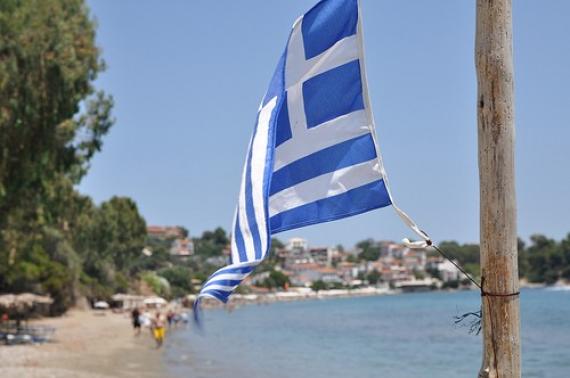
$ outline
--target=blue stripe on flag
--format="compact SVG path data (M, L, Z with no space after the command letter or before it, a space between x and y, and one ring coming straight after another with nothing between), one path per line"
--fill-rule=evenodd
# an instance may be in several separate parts
M228 299L231 294L231 292L224 291L217 289L210 290L208 289L203 289L200 293L200 295L208 294L213 296L217 299L225 303L229 300Z
M358 11L357 0L327 0L320 2L304 15L302 23L302 31L304 43L305 54L305 58L308 59L315 57L334 45L338 41L346 37L356 34L356 30L358 19Z
M274 97L282 95L284 87L284 70L287 51L287 47L279 59L277 66L271 79L271 81L262 103L263 106L269 102Z
M376 157L375 145L372 137L369 133L324 149L300 159L274 172L271 185L270 196L282 190L312 178L356 164L371 160Z
M383 180L379 180L354 189L339 195L326 198L277 214L270 218L271 229L273 233L280 232L313 224L331 221L369 211L370 210L391 205L391 201Z
M287 101L287 92L285 92L283 98L283 103L277 117L276 126L276 139L275 146L277 147L286 141L292 138L292 134L289 116Z
M212 285L235 286L241 283L243 281L241 280L230 280L226 279L222 280L216 280L212 279L208 281L206 285L202 286L205 288L206 288Z
M216 276L222 274L244 274L252 272L254 268L253 266L247 266L243 267L227 267L219 270L210 276L209 280L214 278Z
M311 128L338 117L364 108L362 92L361 76L359 60L355 60L313 77L303 83L303 87L304 107L306 115L308 128Z
M236 219L234 231L234 235L239 255L239 262L246 262L247 260L247 256L243 237L240 226L240 222L239 209L236 213Z

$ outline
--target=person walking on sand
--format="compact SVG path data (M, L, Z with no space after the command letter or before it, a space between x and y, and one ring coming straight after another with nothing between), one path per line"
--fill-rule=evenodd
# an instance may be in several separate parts
M153 333L155 340L157 344L157 348L161 347L164 341L165 335L165 324L166 322L164 317L159 310L156 314L155 318L153 320Z
M141 315L140 310L136 306L131 313L132 320L132 324L135 331L135 336L139 336L141 332Z
M167 313L166 317L168 324L169 331L172 326L174 320L175 314L172 310L169 310Z

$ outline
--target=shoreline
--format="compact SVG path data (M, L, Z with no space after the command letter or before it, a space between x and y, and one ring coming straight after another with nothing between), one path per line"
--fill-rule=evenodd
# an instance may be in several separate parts
M453 293L465 291L478 291L477 287L470 287L455 289L447 289L427 290L407 291L400 289L392 289L368 287L369 288L351 289L336 289L315 291L297 290L300 288L292 288L287 291L281 291L268 293L254 294L233 294L226 305L210 298L205 298L201 304L201 308L205 309L228 308L233 309L244 305L267 304L283 302L293 302L309 300L322 300L340 298L348 298L378 296L383 296L398 295L416 293L431 293L435 292L448 293ZM570 290L570 284L547 285L543 283L536 283L520 282L520 289L539 289L564 290Z
M472 288L463 289L429 290L420 290L413 292L406 292L401 289L394 289L378 288L368 287L370 288L352 289L337 289L314 291L299 291L294 288L284 292L278 292L258 294L235 294L230 297L228 303L224 304L216 300L209 298L205 298L201 304L201 308L205 309L228 308L232 309L246 305L255 305L285 302L294 302L310 300L320 300L365 297L399 295L413 293L424 293L439 292L446 293L477 290Z
M41 324L57 328L52 341L44 344L28 345L0 346L0 377L7 378L63 377L98 378L119 377L123 378L167 376L162 360L162 350L157 350L147 330L144 328L140 336L135 336L127 313L119 314L108 312L101 314L91 311L72 310L59 318L47 318L31 321L30 325Z

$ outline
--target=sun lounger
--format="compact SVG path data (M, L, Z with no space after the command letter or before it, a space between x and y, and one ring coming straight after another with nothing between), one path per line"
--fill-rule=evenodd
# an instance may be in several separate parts
M39 344L49 342L55 332L55 328L48 326L27 326L15 328L11 327L9 329L4 329L0 334L0 341L7 345L28 344L35 343Z

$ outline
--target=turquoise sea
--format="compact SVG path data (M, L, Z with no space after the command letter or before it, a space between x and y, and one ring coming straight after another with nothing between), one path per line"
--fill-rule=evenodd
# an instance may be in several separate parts
M469 335L467 328L454 325L453 316L478 309L481 297L474 292L440 292L307 301L244 306L230 313L223 310L213 310L204 312L204 329L202 333L191 327L171 333L165 346L164 362L169 374L175 377L231 377L235 378L296 377L326 378L379 377L397 378L412 377L434 377L443 378L476 377L481 361L481 336ZM523 377L570 378L570 291L557 291L545 289L525 289L521 294Z

